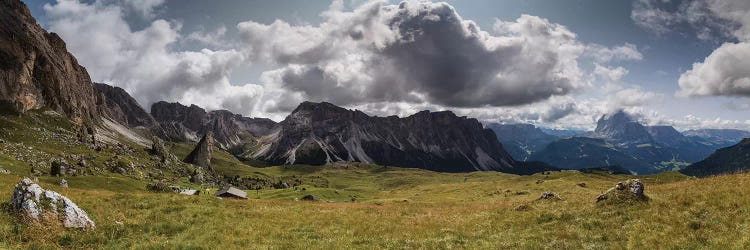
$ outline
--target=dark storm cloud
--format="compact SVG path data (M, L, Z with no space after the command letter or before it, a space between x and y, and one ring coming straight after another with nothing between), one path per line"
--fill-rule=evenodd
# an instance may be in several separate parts
M267 79L277 86L306 99L331 101L343 105L382 101L424 102L453 107L501 106L526 104L546 99L554 95L564 95L582 86L577 60L586 47L576 41L575 35L564 27L538 17L524 16L513 22L498 22L495 28L500 35L496 36L481 30L474 22L464 19L447 3L412 2L390 5L378 2L365 5L351 12L330 11L323 14L328 20L318 26L293 26L280 20L268 25L251 22L239 23L238 28L248 43L250 58L272 61L282 67L274 72L267 72Z

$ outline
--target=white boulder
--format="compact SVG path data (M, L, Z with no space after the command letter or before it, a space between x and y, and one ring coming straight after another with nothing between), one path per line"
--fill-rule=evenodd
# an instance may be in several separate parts
M45 218L56 218L60 220L65 228L81 228L86 229L91 228L95 228L95 223L88 217L87 213L70 200L58 193L53 191L45 190L28 178L25 178L16 185L11 200L12 209L28 219L38 222Z

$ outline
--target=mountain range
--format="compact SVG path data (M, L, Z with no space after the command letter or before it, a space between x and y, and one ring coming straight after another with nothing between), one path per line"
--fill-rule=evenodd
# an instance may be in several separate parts
M272 164L306 164L317 165L340 161L352 161L402 167L412 167L445 172L494 171L523 174L554 169L548 165L570 169L577 169L618 166L634 173L643 174L679 169L691 163L698 162L685 169L686 173L704 174L746 168L746 165L732 163L707 170L712 165L744 160L747 141L718 151L706 160L701 161L717 149L735 144L750 133L737 130L692 130L681 133L670 126L644 126L623 111L600 117L595 130L591 132L553 130L522 124L492 124L485 127L477 119L459 116L449 111L434 112L424 111L405 117L390 116L386 117L371 116L359 111L342 108L329 103L302 102L287 118L278 123L269 119L245 117L225 110L207 111L195 105L188 106L178 103L156 102L147 111L123 89L105 84L92 82L87 72L67 50L65 42L56 34L45 31L34 19L21 1L0 1L0 92L0 111L4 115L19 115L36 110L50 110L67 117L75 126L81 138L97 142L116 141L116 137L122 137L147 146L152 135L173 142L195 142L210 133L215 146L241 159Z

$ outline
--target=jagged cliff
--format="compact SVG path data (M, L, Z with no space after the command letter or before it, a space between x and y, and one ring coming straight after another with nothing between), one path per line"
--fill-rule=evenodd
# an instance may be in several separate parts
M0 112L17 114L38 109L50 109L69 117L74 123L86 128L90 134L99 120L99 116L96 106L96 97L93 85L85 68L79 65L76 59L67 51L65 43L57 34L45 32L31 15L27 6L19 0L0 0Z
M277 164L323 164L336 161L355 161L405 167L413 167L446 172L461 172L481 170L492 170L509 172L522 171L515 166L515 162L496 139L492 131L484 128L477 120L458 116L449 111L437 112L423 111L408 117L400 118L395 116L383 117L372 117L362 112L344 109L329 103L303 102L285 120L280 123L281 129L274 133L261 139L261 146L252 154L254 158Z

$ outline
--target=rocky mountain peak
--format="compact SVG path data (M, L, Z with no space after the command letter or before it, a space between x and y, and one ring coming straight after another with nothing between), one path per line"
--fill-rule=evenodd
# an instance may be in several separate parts
M53 110L70 118L73 123L86 127L90 132L100 120L96 106L96 97L93 85L87 72L67 50L64 43L57 34L45 32L31 15L27 6L19 0L2 0L0 4L0 59L0 110L4 113L24 113L28 111L45 108Z
M643 125L638 122L628 114L622 110L610 115L605 115L600 118L597 123L597 126L594 132L597 137L605 138L622 142L635 143L641 143L648 142L652 140L651 136Z

